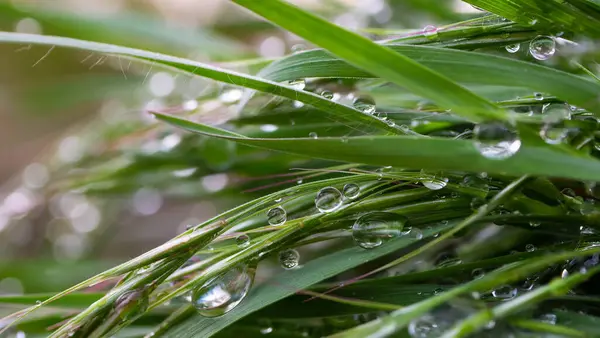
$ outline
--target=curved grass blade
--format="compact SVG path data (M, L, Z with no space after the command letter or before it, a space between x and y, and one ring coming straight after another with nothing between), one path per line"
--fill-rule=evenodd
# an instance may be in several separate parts
M582 77L547 67L535 64L488 54L423 46L388 45L388 48L424 65L456 82L466 85L480 86L485 85L502 86L524 88L532 91L551 94L571 103L597 112L600 107L600 101L597 96L600 91L600 83ZM351 65L322 50L313 50L284 57L274 62L259 72L259 76L275 81L282 81L307 77L326 77L373 78L375 75Z
M452 110L464 117L474 121L479 121L489 119L506 119L506 114L492 103L460 86L452 81L415 61L401 54L395 53L391 50L368 39L337 26L319 17L304 11L299 8L281 0L262 1L248 0L231 0L276 24L324 48L329 52L366 71L403 87L414 93L434 101L441 106Z
M318 158L355 163L386 166L390 165L402 168L417 169L454 170L477 171L518 176L525 175L533 175L571 178L585 180L600 180L600 162L591 158L554 149L543 143L524 143L516 155L501 161L488 159L481 155L474 146L473 141L438 138L422 138L407 136L376 136L354 137L346 139L334 138L257 139L236 137L223 130L167 115L154 113L158 119L189 131L215 137L225 138L242 144Z
M401 128L389 125L383 121L369 114L365 114L357 110L330 100L316 94L286 85L245 74L212 66L191 60L143 50L113 45L61 37L5 32L0 32L0 42L11 43L48 45L80 49L142 60L156 66L166 67L189 74L206 77L218 81L227 83L302 102L310 105L337 118L349 121L356 121L393 134L406 134Z
M358 247L354 247L338 251L329 255L317 258L305 264L302 269L286 271L265 282L253 290L242 303L232 310L225 316L218 318L207 318L196 316L187 320L180 326L167 333L164 337L175 337L188 336L209 337L217 333L238 320L271 304L323 280L336 275L351 268L398 250L412 243L416 239L404 238L399 239L377 248L370 250L365 250ZM438 226L431 229L424 230L424 236L429 237L438 232L447 229L448 226Z

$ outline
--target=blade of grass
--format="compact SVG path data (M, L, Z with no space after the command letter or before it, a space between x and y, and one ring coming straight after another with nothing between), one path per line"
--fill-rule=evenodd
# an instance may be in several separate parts
M333 101L316 94L286 85L245 74L212 66L191 60L176 57L132 48L61 37L5 32L0 32L0 42L9 43L48 45L80 49L113 55L132 58L145 61L153 66L161 66L188 74L206 77L218 81L227 83L302 102L310 105L337 118L348 121L356 121L361 122L365 125L374 127L393 134L405 134L405 131L396 126L391 126L372 115L363 113L355 109Z
M480 121L488 119L506 119L506 114L492 103L480 97L415 61L367 39L333 24L324 19L309 13L284 1L278 0L265 1L243 0L231 0L276 24L288 30L325 49L352 64L377 76L390 81L426 98L431 99L441 106L452 110L457 114L474 121Z
M600 161L580 155L569 154L542 143L529 144L525 141L517 154L502 161L487 159L478 152L472 141L436 138L421 138L405 136L373 136L342 138L257 139L233 137L223 130L167 115L155 113L156 118L173 125L200 134L228 139L242 144L318 158L356 163L385 166L389 165L402 168L419 169L456 170L477 171L518 176L527 174L543 176L572 178L586 180L600 180Z

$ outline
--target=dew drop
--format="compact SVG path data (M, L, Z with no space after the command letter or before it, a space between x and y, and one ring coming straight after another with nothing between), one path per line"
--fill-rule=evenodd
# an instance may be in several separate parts
M444 331L438 325L438 320L431 315L427 314L419 318L415 319L410 322L408 327L408 331L411 337L416 338L431 338L440 336Z
M276 203L278 203L282 202L283 198L281 197L278 198L274 200Z
M351 183L347 184L343 187L343 194L345 198L350 199L354 199L359 196L360 188L357 184Z
M268 223L271 225L276 226L281 225L285 223L287 219L287 214L284 208L280 206L267 210L267 215Z
M537 100L542 100L544 99L544 95L541 93L538 92L534 93L534 98Z
M389 115L385 112L379 111L381 112L376 112L375 111L374 116L380 119L381 120L387 120L388 116Z
M563 269L563 271L561 273L561 278L564 279L568 277L569 275L569 271L567 269Z
M303 183L303 179L298 179L296 183L298 184L302 184Z
M333 187L325 187L318 192L315 199L315 205L319 211L325 213L334 211L340 207L342 203L342 193L337 189Z
M299 263L300 255L296 250L292 249L288 249L288 250L281 251L279 254L279 262L281 266L285 269L293 269L297 267Z
M544 314L541 316L540 317L540 321L548 324L555 325L557 320L557 316L555 314L547 313L549 314Z
M297 90L302 90L304 89L306 85L306 81L303 79L294 79L296 80L292 80L287 83L288 85L289 86Z
M375 102L373 98L370 96L365 95L361 95L361 96L356 97L353 102L353 107L358 110L364 112L362 113L372 114L375 112L376 108Z
M310 132L309 135L309 137L314 139L318 139L318 134L315 132Z
M499 287L493 291L492 292L493 297L497 298L501 300L509 300L517 296L518 291L517 290L517 289L509 285L504 285Z
M236 237L236 243L238 247L243 248L249 246L250 242L250 238L248 235L244 234L243 234Z
M546 36L539 36L535 38L530 42L529 50L531 54L535 59L543 61L548 59L554 55L556 50L556 45L555 41L552 37Z
M325 90L321 92L321 96L327 99L333 99L334 95L333 92Z
M559 122L557 123L548 123L544 124L540 130L540 137L548 144L554 145L559 144L566 142L569 138L570 130L564 127L564 123Z
M484 157L495 160L502 160L510 157L517 153L521 146L521 142L515 129L509 125L501 122L493 122L487 123L479 124L473 129L475 146Z
M517 53L520 49L520 44L518 43L514 44L506 45L505 47L506 51L510 53Z
M394 213L382 212L370 212L358 218L355 222L352 228L352 235L357 245L365 249L371 249L382 245L384 241L392 238L401 236L403 233L402 231L407 222L406 217Z
M245 265L238 265L221 275L210 280L203 285L193 290L191 300L192 304L203 317L215 317L220 316L230 311L234 308L244 299L251 287L256 269Z
M530 221L529 224L531 227L537 227L541 225L541 222L539 221Z
M306 50L306 46L303 44L296 44L291 47L291 50L294 55L295 54L302 52Z
M273 332L273 327L268 326L270 327L265 327L260 329L260 333L263 334L269 334Z
M423 28L422 32L425 37L431 38L435 38L437 35L437 29L435 26L431 25L428 25Z
M418 240L421 240L423 238L423 234L421 230L419 228L415 228L413 227L410 232L410 235L414 238Z
M525 247L525 248L527 252L531 252L535 251L536 248L535 247L533 244L527 244Z
M115 311L118 315L123 321L129 320L137 317L145 312L148 308L149 302L145 289L141 289L135 290L128 291L118 297L115 303Z
M544 122L549 123L555 123L571 119L571 110L567 104L557 103L553 103L551 104L547 104L543 106L542 113L542 118Z
M427 173L426 171L422 170L421 173L421 178L420 180L423 185L427 188L431 190L439 190L443 188L447 185L448 179L447 177L443 177L440 173L436 174Z
M477 268L472 271L472 275L473 279L478 279L482 278L485 274L484 270L480 268Z

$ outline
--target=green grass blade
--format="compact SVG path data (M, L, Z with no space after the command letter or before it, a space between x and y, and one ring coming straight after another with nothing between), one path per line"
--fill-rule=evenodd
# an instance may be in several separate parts
M306 12L286 2L278 0L265 1L243 0L233 0L233 1L262 16L274 23L312 42L354 65L370 73L406 88L414 93L434 101L441 106L452 110L457 114L475 121L490 119L501 119L507 117L500 109L490 102L478 96L443 76L429 69L409 58L365 38L335 25L321 18Z
M405 134L403 130L396 126L391 126L372 115L363 113L357 110L330 100L316 94L291 87L286 85L256 77L216 67L190 60L153 52L131 48L68 38L5 32L0 32L0 42L26 44L37 44L79 49L125 57L135 58L149 63L153 66L170 68L191 75L203 76L211 79L295 100L301 101L327 113L334 117L348 121L356 121L395 134Z
M517 154L507 159L501 161L489 159L481 155L470 140L459 140L439 138L422 138L406 136L376 136L354 137L346 139L336 138L257 139L232 137L229 133L220 129L196 123L169 115L155 114L158 119L192 132L228 139L242 144L318 158L355 163L386 166L388 165L410 169L465 170L520 176L529 174L543 176L573 178L584 180L600 180L600 162L591 158L558 150L543 143L529 144L525 141Z
M365 250L358 247L354 247L339 251L310 261L300 269L286 271L263 283L252 291L243 302L225 316L218 318L206 318L195 316L187 320L180 326L167 333L164 337L178 337L187 336L210 337L240 319L281 299L294 294L299 290L305 289L318 282L364 263L393 252L405 247L415 240L403 237L380 247L370 250ZM446 228L448 226L438 226L423 232L424 236L428 237Z
M389 48L411 59L417 61L452 80L462 84L480 87L485 85L515 87L531 90L531 95L535 92L551 94L572 104L595 111L599 110L600 102L597 98L600 91L600 83L575 75L540 65L488 54L423 46L389 45ZM371 78L375 75L351 65L322 50L313 50L284 57L274 62L259 72L259 76L276 81L282 81L307 77L330 77Z

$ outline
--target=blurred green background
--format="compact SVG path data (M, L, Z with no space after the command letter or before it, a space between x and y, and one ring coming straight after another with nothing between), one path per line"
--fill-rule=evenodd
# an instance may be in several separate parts
M155 155L190 140L191 136L149 129L147 110L192 109L211 110L215 125L233 108L228 103L239 101L241 91L226 91L217 84L200 79L185 78L145 65L114 57L58 48L0 45L0 216L0 293L57 291L96 272L142 253L179 233L188 225L195 224L256 195L231 188L249 177L288 172L289 167L270 166L267 156L235 175L218 174L234 167L236 152L229 144L196 144L200 149L211 148L202 159L207 172L191 174L196 169L185 164L169 168L176 177L192 177L185 184L175 185L163 176L158 184L153 175L137 175L135 184L127 185L128 177L97 194L86 195L77 189L69 189L68 177L75 177L91 165L101 177L104 164L109 172L142 153ZM224 0L105 0L7 1L0 1L0 30L63 36L122 45L186 57L248 72L255 72L256 67L238 65L230 60L278 57L307 46L296 37L266 23ZM411 28L448 23L477 12L461 1L417 0L296 0L298 4L330 18L335 23L356 30L368 27L395 29L399 32ZM219 101L196 100L216 91L221 93ZM150 162L145 163L151 168L161 162ZM287 163L297 163L298 158L290 158ZM262 184L274 183L268 177ZM45 278L39 281L40 271Z

